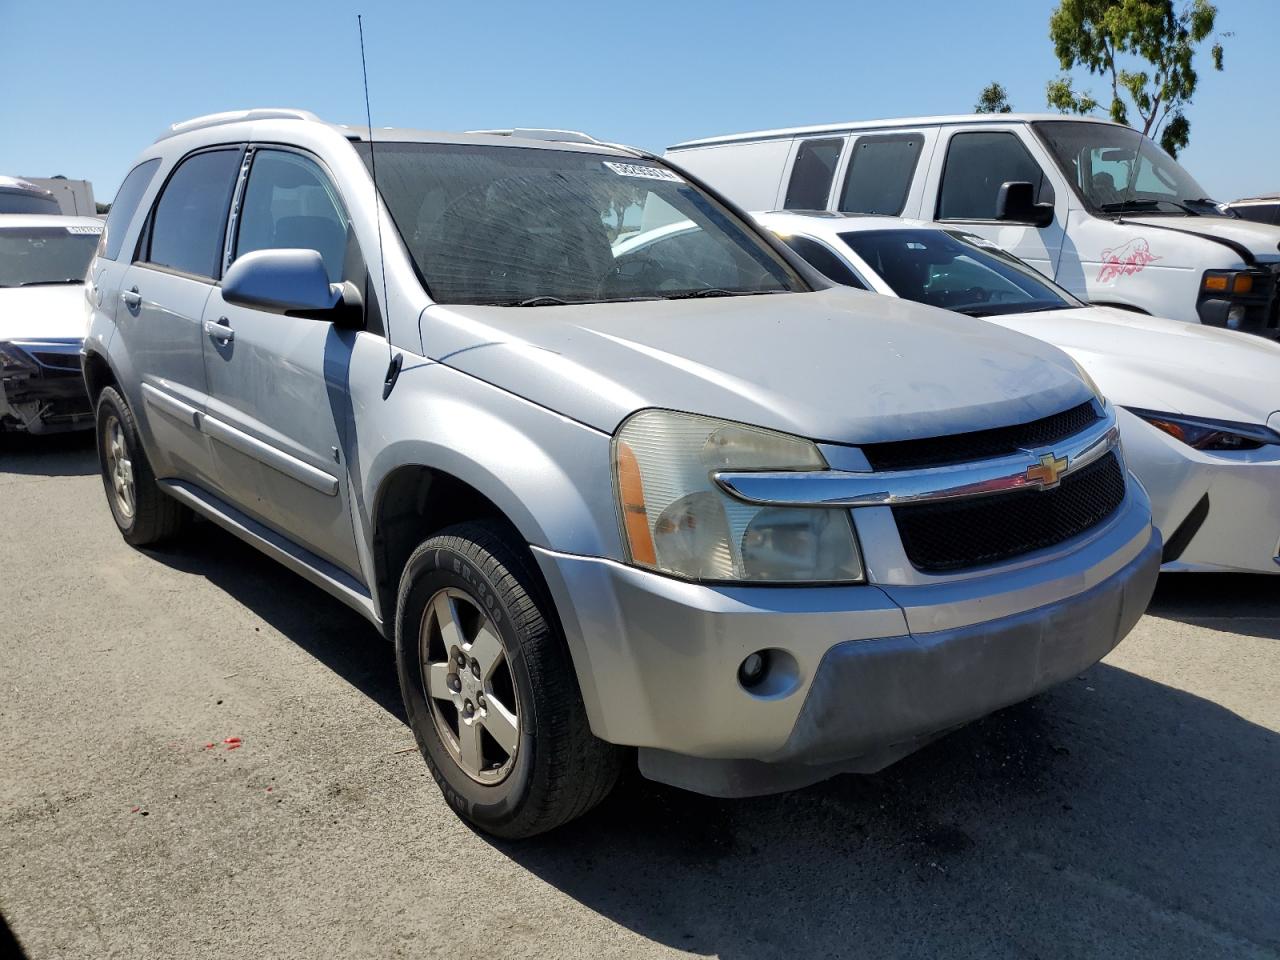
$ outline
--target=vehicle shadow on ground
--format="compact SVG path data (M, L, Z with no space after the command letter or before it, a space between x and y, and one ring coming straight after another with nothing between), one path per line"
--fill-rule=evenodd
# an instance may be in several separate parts
M1280 736L1204 699L1103 663L1039 698L997 713L872 776L845 776L792 794L736 801L705 798L629 776L599 809L551 834L520 843L490 840L511 861L627 931L674 949L729 958L872 956L1164 956L1270 956L1280 948L1280 915L1273 896L1280 880ZM153 554L158 561L207 578L404 722L390 645L354 612L212 524L202 522L183 548ZM1199 600L1173 587L1165 605L1217 615L1218 593L1208 589Z
M1280 575L1218 574L1166 574L1161 576L1147 614L1164 619L1174 620L1234 633L1242 633L1269 639L1280 639Z
M22 433L0 433L0 466L6 474L40 477L82 476L99 472L93 431L76 431L42 436Z
M392 645L361 615L213 523L199 519L179 545L146 551L154 559L185 573L200 575L258 615L267 623L400 720L407 722L396 677Z

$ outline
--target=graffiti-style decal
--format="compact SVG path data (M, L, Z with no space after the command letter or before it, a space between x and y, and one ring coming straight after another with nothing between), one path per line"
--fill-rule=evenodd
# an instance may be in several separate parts
M1096 282L1105 283L1111 282L1123 276L1136 274L1140 272L1150 263L1161 258L1152 254L1146 238L1135 238L1118 247L1106 249L1101 254L1102 264Z

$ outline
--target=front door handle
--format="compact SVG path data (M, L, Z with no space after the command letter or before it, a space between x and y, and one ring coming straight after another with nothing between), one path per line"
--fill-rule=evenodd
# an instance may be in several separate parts
M141 305L142 298L136 286L122 294L122 299L125 305L131 310L136 309Z
M221 317L216 321L206 320L204 323L205 332L212 338L224 344L234 341L234 331L229 325L229 320L225 317Z

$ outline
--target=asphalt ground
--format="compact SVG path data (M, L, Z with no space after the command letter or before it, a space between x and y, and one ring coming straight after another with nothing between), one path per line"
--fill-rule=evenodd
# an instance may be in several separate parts
M843 777L797 793L744 801L714 801L632 778L587 818L532 842L498 843L469 830L443 804L405 725L389 646L355 613L210 524L199 524L179 548L133 551L113 529L88 438L0 439L0 912L29 957L915 957L1280 957L1280 578L1165 576L1150 612L1110 657L1075 681L967 727L873 777Z

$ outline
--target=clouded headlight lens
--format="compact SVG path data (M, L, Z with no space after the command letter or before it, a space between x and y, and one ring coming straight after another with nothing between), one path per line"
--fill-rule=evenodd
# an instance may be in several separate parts
M741 503L721 491L711 477L719 470L823 470L828 466L813 443L776 432L694 415L652 410L636 413L619 430L614 441L614 470L625 541L632 563L687 579L783 583L860 581L864 573L848 510L762 507Z

